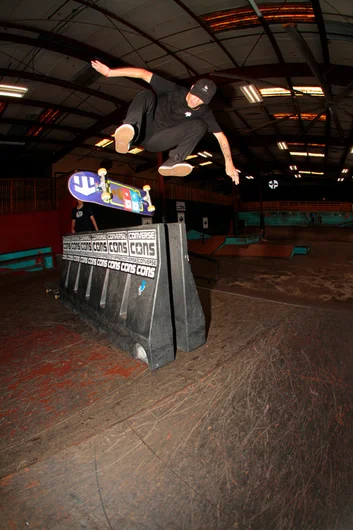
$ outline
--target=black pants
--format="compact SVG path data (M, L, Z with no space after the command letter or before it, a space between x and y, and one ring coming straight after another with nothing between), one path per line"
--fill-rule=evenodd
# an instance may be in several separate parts
M134 140L149 152L161 152L169 150L169 157L174 158L179 161L183 161L193 151L195 147L207 131L207 123L200 119L185 120L185 122L175 126L161 130L156 130L154 121L154 117L157 101L155 94L149 90L139 92L130 105L124 123L130 124L136 127L138 132L138 137Z

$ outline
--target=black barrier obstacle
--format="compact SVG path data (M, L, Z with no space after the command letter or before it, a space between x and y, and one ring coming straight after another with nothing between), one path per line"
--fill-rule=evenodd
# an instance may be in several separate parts
M172 290L172 310L175 329L177 348L183 351L188 352L192 351L204 343L206 339L205 334L205 319L204 315L189 263L185 225L184 223L173 223L167 225L167 247L169 254L169 259Z
M151 369L156 369L174 360L176 346L185 351L191 351L205 342L204 317L188 262L185 228L178 224L165 225L155 224L138 227L69 235L63 237L63 263L60 287L62 299L65 304L94 326L107 332L111 341L123 350L146 362Z

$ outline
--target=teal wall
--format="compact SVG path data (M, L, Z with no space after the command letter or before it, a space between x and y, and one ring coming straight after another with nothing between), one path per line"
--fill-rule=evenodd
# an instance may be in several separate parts
M302 212L268 211L264 213L264 219L265 225L272 226L308 226L310 222L309 212ZM335 226L347 223L353 223L353 217L352 213L346 212L314 212L315 216L315 224L318 224L317 219L320 214L322 218L322 225L329 226ZM238 212L239 220L245 222L245 226L260 226L260 212Z

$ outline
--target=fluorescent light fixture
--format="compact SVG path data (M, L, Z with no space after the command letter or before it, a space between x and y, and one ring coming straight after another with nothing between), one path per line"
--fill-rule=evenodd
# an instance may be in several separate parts
M246 179L253 180L254 178L255 177L248 175L250 176L246 176Z
M143 148L138 147L134 148L128 151L129 154L135 154L133 155L139 154L139 153L144 151L144 148Z
M191 154L193 155L188 155L186 158L186 160L193 159L193 158L197 158L199 156L196 154Z
M299 174L295 174L295 178L299 179L300 177L301 179L301 175Z
M18 98L22 98L28 91L28 88L0 84L0 95L2 96L6 96Z
M101 147L103 148L113 143L113 140L109 139L103 139L94 145L97 147Z
M350 152L350 154L353 154L353 147L352 145Z
M205 158L207 158L207 155L202 152L198 152L197 154L202 157Z
M297 166L293 165L292 165L288 167L290 168L290 170L296 171L297 170Z
M336 180L339 182L343 182L345 179L342 177L340 177Z
M240 89L250 103L255 103L262 102L263 100L260 93L257 88L253 85L245 85L240 87Z
M199 164L200 166L204 166L209 165L214 163L211 161L207 161Z
M312 171L302 170L299 172L304 174L319 175L324 175L324 172L318 172Z
M325 154L323 153L316 153L310 152L309 151L308 156L315 157L319 157L324 158L325 156Z
M5 145L16 145L20 146L25 145L25 142L9 141L0 141L0 144Z
M203 152L206 156L210 157L214 156L212 154L206 151L203 151Z
M348 173L349 171L349 169L347 168L343 168L345 169L342 169L341 173L344 174Z
M299 152L293 151L288 153L291 155L294 156L308 156L308 153L306 152Z
M294 91L299 91L295 93L295 97L299 97L305 94L309 94L310 95L323 97L324 95L321 87L317 86L293 86ZM274 87L270 88L266 88L260 89L261 96L264 97L289 96L291 95L291 90L280 87Z
M288 148L288 144L287 146L286 142L277 142L277 146L278 146L280 150L287 150Z

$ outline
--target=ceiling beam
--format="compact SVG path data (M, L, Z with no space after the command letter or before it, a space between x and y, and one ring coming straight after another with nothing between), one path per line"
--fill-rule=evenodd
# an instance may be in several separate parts
M44 129L49 129L67 132L74 134L78 134L82 132L82 129L74 127L56 124L54 123L49 123L41 122L38 120L19 119L13 118L7 118L1 117L1 123L3 124L16 125L28 127L32 127L34 126L41 127Z
M88 111L84 111L80 109L53 103L30 99L26 97L27 98L17 98L2 96L0 96L0 101L6 101L9 105L13 105L26 106L37 108L56 109L61 111L63 113L71 114L95 120L99 120L102 116L98 114Z
M218 38L215 34L201 18L197 16L180 0L174 0L175 3L192 18L205 30L212 39L221 49L236 68L238 65L233 57L223 44Z
M234 79L250 81L266 80L273 78L282 78L288 75L292 78L297 77L313 77L312 72L308 64L302 62L300 63L286 63L282 65L278 63L271 63L263 65L254 65L223 70L218 70L214 73L220 78L218 83L230 83L227 73L235 77ZM326 78L328 83L333 83L339 86L346 86L348 82L353 82L353 66L335 64L328 68L323 64L318 64L319 69ZM272 86L279 86L272 83L268 84ZM223 79L221 73L225 74Z
M74 92L81 92L93 97L108 101L117 106L126 105L125 101L99 91L56 78L19 70L12 70L4 68L0 68L0 76L9 77L11 78L22 79L58 86Z
M285 61L282 54L277 42L266 20L262 15L261 11L257 5L255 0L248 0L254 11L257 15L260 22L268 38L275 53L279 63L283 66L285 65ZM291 99L293 105L296 110L298 117L298 121L302 135L304 134L304 130L303 123L301 117L299 106L295 98L293 85L290 77L287 73L285 77L288 86L290 90ZM264 107L269 118L271 120L273 119L267 111L266 107L264 102ZM276 129L278 130L278 125L276 120L274 119ZM287 151L287 157L290 162L290 156Z
M312 5L314 12L317 26L319 31L321 47L324 62L325 66L330 64L330 60L328 42L325 25L321 7L319 0L311 0Z
M118 124L125 116L126 108L120 108L115 110L109 114L103 117L90 127L77 136L76 138L61 149L52 157L51 163L54 163L58 161L70 152L85 143L85 141L92 137L99 135L100 131L110 126Z
M284 26L287 32L291 37L301 54L308 64L314 76L320 84L324 93L330 111L334 119L337 130L343 141L344 139L344 134L337 112L333 105L333 98L330 85L322 74L318 65L310 49L305 40L298 30L295 24L286 24Z
M96 58L106 63L112 67L124 67L128 65L122 60L107 52L72 38L31 26L7 21L0 21L0 27L8 28L33 33L38 36L36 39L7 33L2 33L1 40L5 40L11 42L19 42L19 43L53 51L59 54L75 58L88 64L92 59ZM132 82L145 88L145 82L141 80L131 78Z
M104 8L100 7L88 0L72 0L78 3L84 5L89 8L106 16L108 19L115 20L121 24L122 24L148 40L152 43L160 48L166 53L171 56L186 68L187 71L197 75L196 71L174 52L169 49L169 48L159 41L148 35L147 33L121 18L114 13Z

